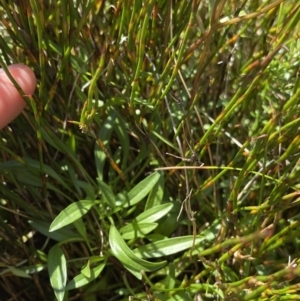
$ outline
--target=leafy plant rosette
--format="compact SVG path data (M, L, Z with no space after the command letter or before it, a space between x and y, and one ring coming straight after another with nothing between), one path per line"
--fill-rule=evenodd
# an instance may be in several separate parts
M69 290L80 288L96 280L101 274L105 268L118 268L125 278L125 270L141 281L148 271L169 279L171 269L174 277L174 263L168 261L168 257L177 253L189 250L194 245L194 255L201 250L201 242L212 240L219 227L217 222L196 237L186 236L169 238L154 230L161 228L168 227L168 220L176 221L178 211L174 211L174 202L165 202L163 193L164 177L158 172L154 172L140 182L129 192L115 195L109 186L102 181L98 179L99 188L101 192L101 198L97 200L82 200L72 203L58 214L49 227L49 233L59 241L52 246L48 254L48 267L51 284L57 300L62 301ZM84 220L85 215L92 212L99 218L99 231L103 232L102 244L98 251L99 255L90 256L81 267L80 272L73 279L68 282L68 262L63 251L64 246L77 241L84 241L89 248L91 248ZM142 206L144 211L125 224L123 220L138 206ZM161 293L160 299L171 300L167 293ZM70 231L73 235L67 239L62 239L65 235L66 231ZM175 289L171 284L165 291ZM39 223L35 220L34 226L39 228ZM147 243L142 239L146 237L151 241ZM147 201L143 205L143 200L147 197ZM155 203L152 208L147 205ZM95 254L95 249L90 251ZM124 224L120 228L119 224Z

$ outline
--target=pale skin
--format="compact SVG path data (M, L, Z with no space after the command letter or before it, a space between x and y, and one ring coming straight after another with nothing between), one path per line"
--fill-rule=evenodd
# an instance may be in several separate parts
M24 108L26 104L23 98L10 80L6 74L3 69L0 69L0 130L4 127L14 119L21 113ZM8 67L9 71L26 95L31 96L35 90L36 84L36 78L32 70L28 67L22 64L16 64Z

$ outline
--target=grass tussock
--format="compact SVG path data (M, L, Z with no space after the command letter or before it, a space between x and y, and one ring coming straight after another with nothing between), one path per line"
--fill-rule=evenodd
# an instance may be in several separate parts
M299 237L300 231L299 210L299 107L300 103L299 68L299 35L300 3L291 0L151 1L12 1L0 1L1 22L0 51L0 65L22 62L33 68L38 80L37 89L20 117L1 132L0 153L0 291L3 300L150 300L160 301L185 300L299 300Z

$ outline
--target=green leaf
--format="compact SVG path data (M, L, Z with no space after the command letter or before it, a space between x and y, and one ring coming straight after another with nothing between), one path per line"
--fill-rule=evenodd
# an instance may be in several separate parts
M18 277L28 278L32 278L26 273L26 271L13 267L9 266L8 268L11 273Z
M166 289L168 289L170 290L174 288L176 284L176 270L175 265L172 261L169 265L168 269L168 273L166 278L164 282Z
M0 172L3 171L8 172L6 171L11 171L14 175L18 183L23 183L29 186L44 187L44 184L41 177L39 169L36 169L36 164L29 165L25 159L23 164L16 161L10 161L0 164ZM62 187L51 184L52 181L46 181L46 188L56 192L68 199L69 196L56 187ZM54 176L55 180L57 181L61 181L61 179L55 177L55 173L50 170L52 170L45 165L45 169L49 172L49 177Z
M104 200L111 208L115 208L116 204L116 199L112 191L108 185L98 178L97 181L102 194L102 196Z
M105 146L108 147L111 134L112 134L113 128L114 120L116 117L116 112L112 111L105 121L99 132L97 136L98 137L100 138ZM103 172L105 164L107 159L105 154L98 144L99 143L96 143L94 153L95 157L95 161L97 172L98 177L101 181L103 178Z
M87 200L82 200L71 204L62 211L59 214L53 221L50 226L49 232L50 231L51 232L61 228L72 223L83 216L84 215L90 210L92 206L96 204L96 202L95 201Z
M193 240L194 240L193 236L181 236L183 237L178 237L157 241L141 247L135 249L134 252L137 256L145 258L157 258L170 255L175 254L181 251L187 250L193 246ZM206 243L214 240L221 226L220 220L216 219L212 224L199 235L196 238L194 243L196 248L202 241Z
M172 255L190 248L193 246L193 236L183 236L181 237L177 237L159 241L148 244L144 246L138 248L134 250L134 254L135 254L140 257L149 258L156 258L164 256ZM196 237L195 244L196 245L205 240L205 237Z
M190 286L190 287L192 290L201 291L201 290L204 291L204 290L208 293L212 293L216 298L218 300L225 300L224 291L223 293L222 289L215 285L206 284L202 283L192 283ZM250 300L255 300L251 298ZM291 298L290 300L292 300Z
M81 270L81 274L82 274L87 278L89 278L91 275L90 263L88 260L88 262Z
M166 300L169 301L193 301L194 299L190 296L189 292L180 292L168 299Z
M121 233L123 238L128 240L135 239L139 237L143 237L147 234L154 230L158 225L157 223L137 223L133 222L125 226L120 229L120 233Z
M152 208L142 213L138 216L135 219L136 222L151 223L156 221L168 214L172 209L174 205L172 204L174 203L166 203Z
M128 131L125 123L119 114L118 113L116 117L114 120L114 128L120 142L120 145L122 145L122 148L121 148L123 155L121 163L122 162L121 170L126 169L127 165L129 160L128 159L130 147L130 144L128 136Z
M52 132L50 129L44 128L41 127L41 131L43 139L44 139L52 146L56 149L65 154L73 154L71 150L68 147L66 143L65 143L54 134Z
M111 225L109 235L109 242L113 253L118 260L123 263L124 267L131 271L136 277L138 274L138 278L141 279L141 271L153 271L159 269L165 265L166 261L153 263L144 260L136 256L127 245L118 231L114 225Z
M181 208L181 204L178 202L172 202L171 204L173 205L172 209L159 220L159 225L155 231L155 233L160 234L167 237L171 237L172 233L177 230L179 226L178 217L178 213L180 212Z
M40 162L32 159L27 158L22 160L22 163L14 160L3 163L0 166L0 171L3 170L8 171L8 170L21 172L24 171L24 172L29 171L31 171L27 173L33 177L33 173L37 176L41 175L40 174L40 168L41 170ZM70 189L69 187L57 173L50 167L44 163L43 164L43 170L45 174L54 179L61 185L65 188L69 190ZM41 177L40 177L38 182L41 181Z
M132 206L136 204L142 200L151 190L160 178L160 174L158 172L154 172L156 173L153 173L149 176L136 185L128 194L129 200L129 202L127 202L123 203L123 207L127 207Z
M102 263L96 267L90 269L90 277L87 277L82 273L73 278L67 285L66 288L66 290L70 290L78 288L83 286L86 285L94 280L99 276L106 264L105 262L103 263Z
M142 280L142 274L140 270L136 270L130 266L129 266L125 264L123 264L126 269L133 275L134 275L137 279Z
M161 173L161 176L149 194L145 207L145 210L147 210L154 207L159 205L162 203L164 194L164 175L165 174Z
M77 220L73 222L73 225L81 236L85 239L86 242L88 242L88 236L87 238L86 228L85 224L82 219L77 219Z
M54 291L56 297L58 301L63 301L65 292L65 288L67 279L67 272L66 259L59 245L57 244L50 249L48 256L48 269L51 285Z
M87 199L95 199L95 195L96 195L94 186L91 184L85 181L81 181L77 179L77 180L75 184L76 186L84 191L84 194Z
M174 144L161 135L157 132L156 131L152 131L151 133L161 140L164 143L168 145L175 150L178 150L178 148L176 148Z
M22 269L28 274L35 274L40 272L46 269L47 268L46 264L35 264L37 265L33 265L25 267Z
M28 222L32 225L32 227L47 237L57 241L63 241L72 239L74 241L76 240L81 241L83 240L81 236L80 236L74 232L67 228L61 229L52 233L53 232L49 232L50 223L48 222L43 221L39 220L33 220Z

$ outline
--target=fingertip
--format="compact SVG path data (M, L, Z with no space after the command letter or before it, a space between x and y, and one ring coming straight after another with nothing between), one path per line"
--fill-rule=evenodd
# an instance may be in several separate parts
M19 115L24 108L26 104L24 100L18 91L3 70L0 70L0 129L7 125L10 122ZM26 95L32 95L36 87L36 78L32 70L27 66L23 64L16 64L8 67L9 71Z
M32 95L36 87L36 78L34 72L27 66L21 63L17 64L16 64L9 66L8 65L8 69L14 78L26 95Z

